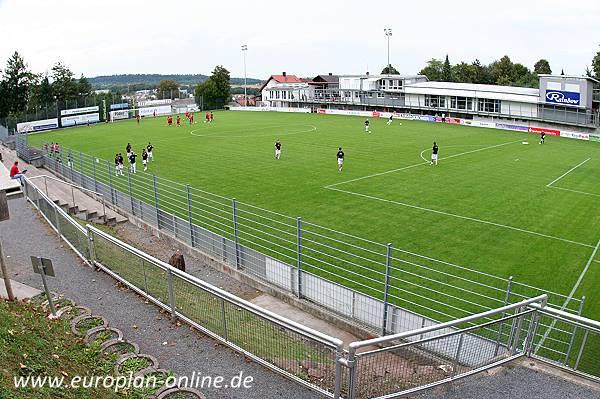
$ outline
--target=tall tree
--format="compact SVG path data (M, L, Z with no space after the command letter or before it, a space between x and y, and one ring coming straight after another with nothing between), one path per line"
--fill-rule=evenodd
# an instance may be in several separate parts
M452 69L451 65L449 61L448 55L446 55L446 57L442 67L442 80L446 82L451 82L453 81L452 76Z
M61 107L64 103L64 101L75 98L78 93L78 86L73 73L70 69L60 62L57 62L52 68L52 80L53 78L52 86L54 94Z
M551 74L552 72L548 61L544 59L541 59L535 63L534 66L534 73L539 75L540 74Z
M600 80L600 51L598 51L594 57L592 61L592 69L594 73L594 76L595 78Z
M382 74L395 74L399 75L400 74L398 70L390 64L385 67L384 68L381 73Z
M453 66L452 67L452 77L455 82L466 83L476 83L477 73L475 66L473 64L469 64L462 62Z
M172 80L161 80L157 87L157 91L160 99L168 98L172 98L171 99L179 97L179 85L176 81Z
M427 66L420 71L418 75L423 75L427 77L431 81L438 81L442 80L442 72L443 62L438 59L432 59L427 62Z
M77 83L77 89L78 95L82 97L90 95L92 92L92 87L87 78L82 74Z
M514 84L515 80L514 65L510 59L506 54L499 60L494 61L489 68L495 84L500 85L509 85Z
M205 82L198 85L195 91L196 102L200 105L200 96L203 100L203 104L205 108L218 108L224 106L229 100L231 91L229 71L222 66L216 66L211 75Z
M29 96L33 77L32 73L28 70L27 65L21 55L15 51L12 56L8 59L3 78L0 84L2 87L2 105L0 111L0 116L5 116L9 113L17 113L25 111L27 106Z
M490 70L489 66L481 64L481 63L477 58L472 64L474 71L474 83L481 84L494 84L494 80Z

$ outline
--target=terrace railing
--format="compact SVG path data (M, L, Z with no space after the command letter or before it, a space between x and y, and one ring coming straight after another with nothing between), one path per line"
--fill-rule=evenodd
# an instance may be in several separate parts
M66 213L26 178L24 190L27 197L64 241L86 262L99 268L171 314L226 345L273 370L328 397L339 398L395 397L453 381L528 355L598 380L599 353L590 348L598 339L600 323L545 306L548 298L546 294L443 323L437 323L374 339L352 343L344 350L342 341L265 310L179 270L89 225L83 227ZM567 353L554 351L562 356L549 355L544 352L552 349L546 342L555 342L562 338L569 338ZM312 378L300 364L307 359L320 371L320 378ZM555 336L558 331L572 334ZM539 323L546 317L546 324Z
M537 304L539 309L543 309L547 299L546 294L527 300L456 320L403 333L357 342L350 343L348 356L343 361L349 368L348 386L347 390L349 399L403 397L442 384L454 381L514 360L528 354L531 349L537 326L538 312L529 305ZM508 333L498 342L496 332L502 330L503 326ZM414 366L423 363L424 358L430 365Z
M261 364L297 382L326 396L339 398L342 378L342 364L338 361L343 355L342 341L270 312L183 272L89 225L83 227L60 208L38 188L26 179L24 190L27 197L64 241L86 262L97 267L171 314L173 319L179 318L195 328ZM322 375L320 379L310 378L300 364L304 359L310 359Z
M45 155L46 167L67 180L104 195L106 202L236 270L320 307L380 335L402 333L494 309L546 293L550 304L573 314L582 314L583 301L514 281L511 277L503 278L396 248L391 244L382 244L238 201L142 172L133 174L126 170L125 176L115 176L114 166L107 161L64 148L60 154ZM539 346L555 351L556 341L570 342L571 333L558 331L555 322L543 317L538 331L546 336ZM588 350L600 352L600 342L587 345ZM498 340L502 340L508 331L501 327Z

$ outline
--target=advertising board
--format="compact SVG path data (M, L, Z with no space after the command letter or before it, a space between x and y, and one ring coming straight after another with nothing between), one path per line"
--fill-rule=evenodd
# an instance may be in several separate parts
M46 130L58 128L58 118L53 118L51 119L47 119L35 121L18 123L17 126L17 133L25 133Z

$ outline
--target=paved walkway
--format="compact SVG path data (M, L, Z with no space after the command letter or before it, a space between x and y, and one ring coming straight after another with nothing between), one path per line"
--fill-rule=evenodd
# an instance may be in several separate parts
M19 161L20 170L27 169L26 175L34 185L49 196L53 200L59 200L61 204L66 204L70 206L77 205L80 210L84 209L90 212L96 212L98 216L102 216L105 210L108 219L113 218L118 223L128 220L126 218L107 207L103 207L101 202L95 200L80 190L75 188L73 191L71 186L64 182L48 181L46 186L43 178L35 178L33 177L47 175L54 177L47 169L39 169L20 160ZM5 166L10 167L17 158L15 151L12 151L0 145L0 153L2 153L3 162Z
M125 338L139 344L141 353L151 354L158 359L161 367L172 370L179 375L190 375L194 371L203 375L224 376L226 381L241 372L255 379L251 389L203 390L208 399L238 398L243 399L287 398L309 399L322 397L316 393L293 382L255 363L248 362L241 356L183 325L177 328L153 305L145 303L143 299L131 291L121 289L112 278L85 265L56 235L25 199L17 199L10 202L11 219L0 223L0 230L9 269L9 275L12 279L37 288L42 288L40 276L33 273L29 255L42 256L52 259L57 277L48 279L51 290L64 295L91 309L93 313L105 316L110 325L122 330Z

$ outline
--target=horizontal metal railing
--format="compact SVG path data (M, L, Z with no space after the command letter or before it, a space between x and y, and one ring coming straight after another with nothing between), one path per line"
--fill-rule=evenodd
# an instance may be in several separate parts
M46 157L47 168L84 187L91 187L104 194L109 203L222 262L235 269L351 320L376 333L391 334L462 317L545 293L549 295L549 303L561 305L567 300L566 296L489 274L394 247L383 244L258 207L142 172L134 174L126 170L125 176L117 176L111 163L64 147L60 157L70 153L72 169L52 157ZM577 312L582 301L574 298L567 301L567 311Z
M268 311L173 267L166 263L88 224L85 228L72 218L26 178L24 190L27 197L60 236L82 259L97 266L155 304L215 339L263 365L328 397L364 398L369 397L389 398L415 392L466 377L526 355L531 356L598 381L597 369L600 365L596 351L588 350L591 341L600 338L600 322L546 306L546 294L457 319L373 339L351 343L346 352L340 340ZM325 374L321 380L311 379L299 363L308 358ZM570 340L567 352L552 349L556 341L566 345L565 338ZM543 337L553 344L539 345Z
M44 178L45 193L49 198L49 194L47 180L51 180L71 187L71 194L73 203L73 207L77 206L75 198L75 194L74 190L77 189L85 192L90 193L99 198L101 202L103 210L102 218L106 224L106 205L105 201L104 194L98 192L90 189L88 189L61 179L59 179L53 176L46 175L41 175L29 177L29 180L39 179Z
M429 388L454 381L508 362L528 354L537 326L537 310L544 308L548 297L544 294L530 299L459 319L402 333L350 343L347 358L341 360L349 368L348 385L347 391L349 399L402 397ZM505 340L497 341L498 333L504 325L510 332ZM529 308L533 304L538 304L538 308Z

